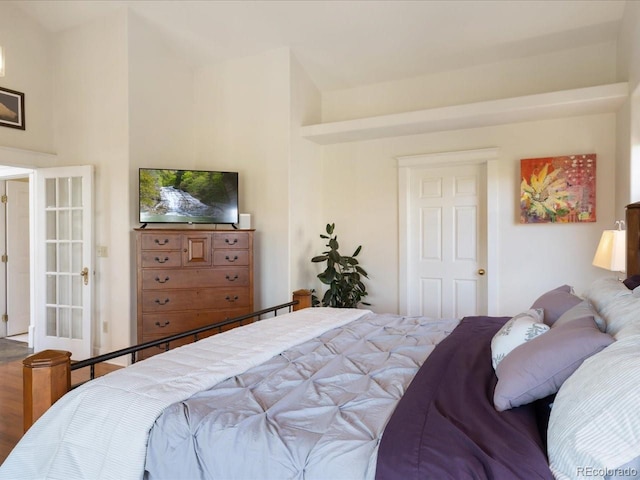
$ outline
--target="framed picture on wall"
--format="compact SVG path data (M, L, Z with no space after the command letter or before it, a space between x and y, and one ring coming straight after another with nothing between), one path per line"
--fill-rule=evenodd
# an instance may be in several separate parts
M25 130L24 99L24 93L19 92L0 87L0 126L2 126Z
M520 223L563 223L596 222L596 154L577 154L563 156L525 159L521 159Z

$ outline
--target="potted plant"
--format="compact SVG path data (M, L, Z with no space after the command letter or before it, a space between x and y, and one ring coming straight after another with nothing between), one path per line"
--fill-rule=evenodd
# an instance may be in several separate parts
M313 257L311 261L315 263L326 262L326 267L324 271L317 275L321 282L329 287L320 301L314 294L313 299L314 306L321 305L326 307L349 308L357 308L359 304L370 305L362 300L367 294L366 287L362 281L362 277L368 278L368 274L359 264L356 258L363 247L359 246L351 256L344 256L339 253L339 246L337 235L334 235L335 223L326 225L326 235L321 233L320 238L328 240L326 245L329 249L318 256Z

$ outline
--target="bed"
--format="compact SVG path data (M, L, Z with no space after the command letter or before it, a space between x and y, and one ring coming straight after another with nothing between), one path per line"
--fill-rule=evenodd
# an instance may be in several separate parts
M634 274L623 283L609 276L597 281L579 298L567 284L544 293L515 316L436 319L373 313L367 310L310 308L249 324L151 358L85 384L60 398L29 430L0 468L0 479L30 478L261 479L361 479L476 478L509 479L639 478L640 461L640 278Z

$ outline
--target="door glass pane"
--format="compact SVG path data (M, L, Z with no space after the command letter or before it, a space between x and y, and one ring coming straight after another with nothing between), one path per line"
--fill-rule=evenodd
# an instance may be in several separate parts
M59 287L58 298L58 305L71 305L71 280L70 282L71 277L67 275L59 277L59 282L58 289Z
M72 243L71 246L72 251L71 254L71 272L75 274L81 272L83 268L82 261L82 244L78 243Z
M75 308L71 310L72 315L71 332L71 338L76 339L82 339L82 309Z
M59 327L58 335L59 337L70 338L71 336L71 327L70 308L66 307L58 307L58 329Z
M71 205L74 207L82 207L82 177L72 177L71 180L71 190L72 198Z
M54 275L47 275L46 280L46 304L57 304L57 277Z
M82 240L82 236L83 232L82 227L83 227L82 220L82 210L72 210L72 240Z
M46 211L46 240L54 240L56 237L56 230L57 232L56 223L56 211Z
M55 243L46 243L46 272L55 272L57 267L57 255L56 253L57 247Z
M57 324L56 307L46 307L46 332L47 336L57 336Z
M45 208L52 208L56 206L56 180L52 178L45 180L45 201L46 203Z
M82 298L83 276L72 276L72 306L82 306L83 303Z
M60 210L59 213L58 238L60 240L71 240L71 212L68 210Z
M67 243L60 243L58 250L59 260L58 267L58 271L62 273L72 273L71 266L71 253L70 249L71 244Z
M67 178L60 178L58 185L59 192L58 193L58 206L64 208L70 206L70 180L67 176Z

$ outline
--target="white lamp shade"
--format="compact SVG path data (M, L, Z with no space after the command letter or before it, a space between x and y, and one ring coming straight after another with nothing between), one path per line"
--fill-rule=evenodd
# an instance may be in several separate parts
M626 230L605 230L602 235L595 255L592 264L598 267L612 271L618 271L622 272L626 271Z
M5 72L5 61L4 52L2 46L0 46L0 77L3 77Z

